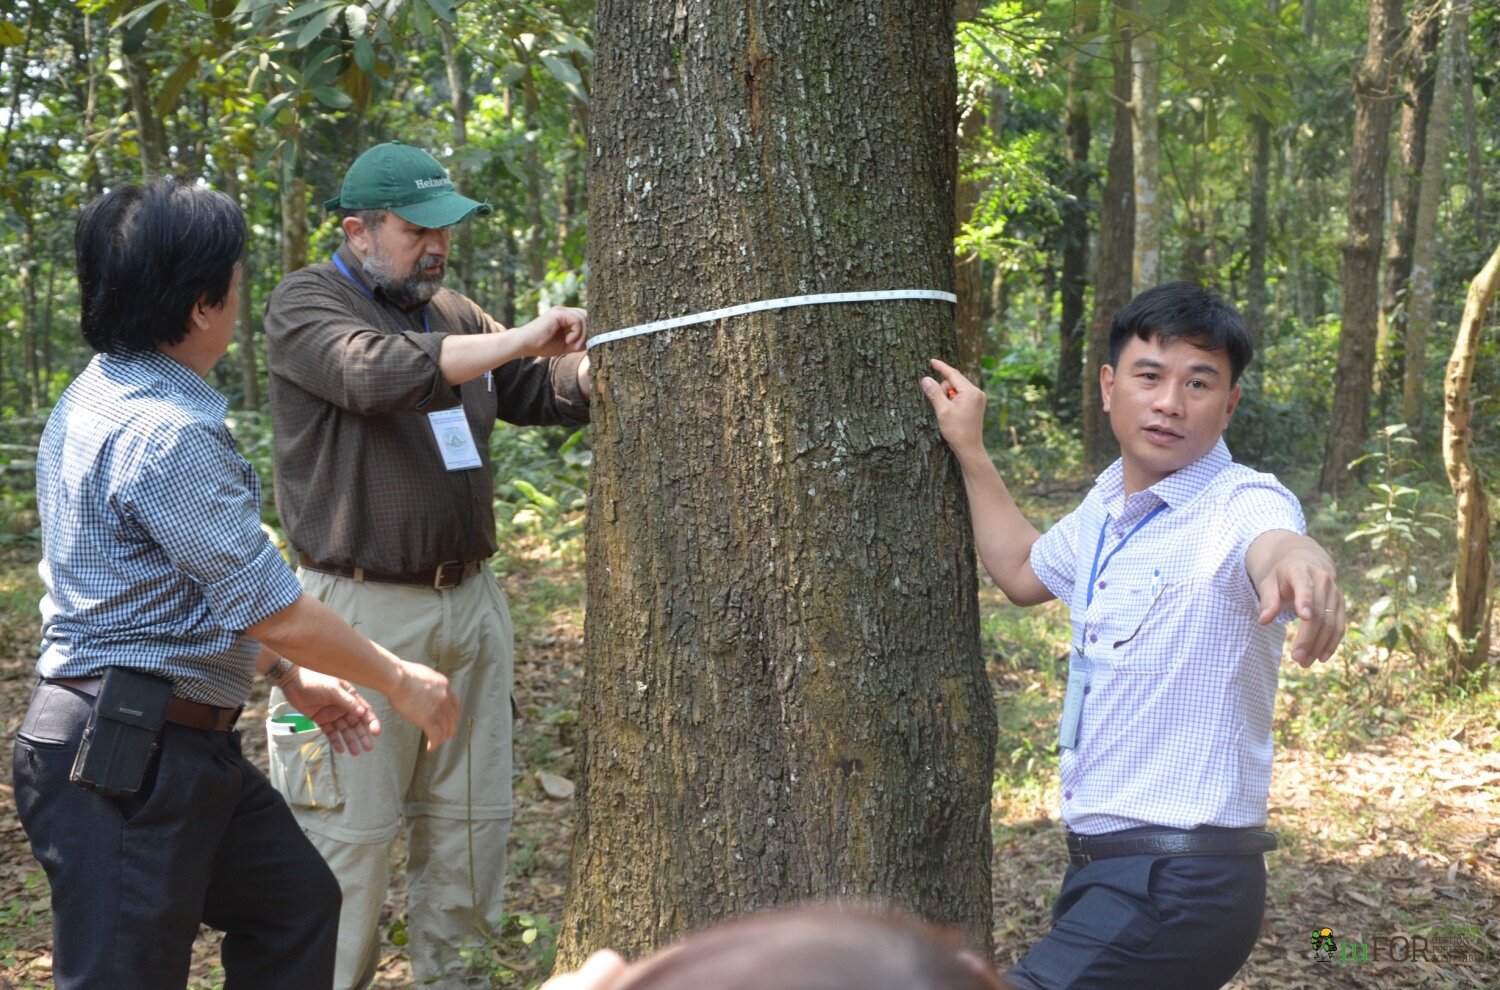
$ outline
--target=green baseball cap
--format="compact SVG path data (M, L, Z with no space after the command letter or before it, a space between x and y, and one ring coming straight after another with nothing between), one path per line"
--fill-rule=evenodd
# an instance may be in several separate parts
M399 142L390 142L371 147L357 158L346 173L340 195L324 203L327 210L385 209L418 226L432 228L451 227L477 212L484 216L493 212L491 205L470 199L457 193L446 169L428 152Z

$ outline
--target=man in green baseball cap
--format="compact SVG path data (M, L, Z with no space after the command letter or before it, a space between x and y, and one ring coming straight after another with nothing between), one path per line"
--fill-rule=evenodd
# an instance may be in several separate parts
M379 919L389 884L389 847L404 823L407 842L408 931L414 981L441 990L490 984L485 974L467 971L463 954L503 922L502 889L511 816L513 634L507 603L487 559L497 551L489 438L497 420L578 427L588 422L590 390L583 309L555 307L523 326L507 330L464 295L443 286L453 226L491 207L459 194L438 160L419 148L388 142L359 155L327 208L339 212L345 240L330 260L287 276L269 299L265 321L274 440L276 501L306 591L357 625L372 640L446 673L469 721L462 744L429 751L419 728L388 712L380 695L365 699L385 727L379 747L352 760L300 735L272 739L273 780L281 782L298 822L337 876L342 894L334 988L368 988L380 959ZM278 714L285 699L273 692L270 714Z
M347 172L339 196L325 202L324 207L331 211L387 210L416 225L428 228L447 228L467 219L476 212L486 216L493 211L489 204L470 199L458 193L445 168L427 151L398 142L375 145L358 157Z

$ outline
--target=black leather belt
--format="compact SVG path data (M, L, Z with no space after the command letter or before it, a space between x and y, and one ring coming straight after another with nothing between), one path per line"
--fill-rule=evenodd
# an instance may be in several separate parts
M311 560L298 553L299 565L304 569L352 579L361 582L372 582L419 586L440 589L454 588L476 575L485 564L485 560L444 562L433 568L409 573L380 572L358 567L322 563Z
M165 716L166 721L186 727L202 731L226 731L234 726L244 707L228 708L200 703L174 696L169 701ZM63 686L92 697L97 697L102 677L80 678L44 678L42 682Z
M1238 829L1184 830L1163 828L1126 834L1081 835L1071 832L1067 833L1067 845L1071 865L1082 867L1095 860L1136 855L1159 856L1240 856L1257 855L1274 850L1279 846L1275 834L1269 830L1253 828Z

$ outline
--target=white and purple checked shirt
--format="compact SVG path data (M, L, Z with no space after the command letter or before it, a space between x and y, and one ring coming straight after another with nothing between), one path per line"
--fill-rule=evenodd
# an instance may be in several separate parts
M178 696L233 709L248 698L258 646L242 631L293 603L302 594L299 582L259 526L260 488L254 468L240 455L224 422L226 400L192 370L155 351L96 356L59 400L43 433L37 460L37 500L42 522L42 651L37 670L46 677L87 677L109 666L124 666L169 676Z
M1271 530L1305 531L1298 499L1273 477L1234 463L1222 438L1206 456L1126 500L1120 460L1104 470L1084 502L1035 542L1030 559L1036 575L1071 611L1074 661L1082 651L1091 670L1075 747L1061 751L1062 815L1066 827L1079 834L1098 834L1142 825L1248 827L1265 825L1272 760L1272 713L1289 608L1268 626L1257 626L1260 602L1245 567L1246 550L1257 537ZM1120 545L1136 525L1161 504L1168 506ZM1090 604L1088 586L1096 555L1100 566Z

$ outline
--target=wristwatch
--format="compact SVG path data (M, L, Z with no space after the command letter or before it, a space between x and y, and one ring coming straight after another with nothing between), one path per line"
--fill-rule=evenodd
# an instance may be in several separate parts
M276 686L280 687L296 668L292 662L283 657L278 657L266 673L266 677Z

